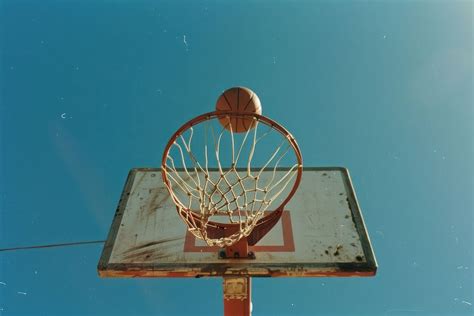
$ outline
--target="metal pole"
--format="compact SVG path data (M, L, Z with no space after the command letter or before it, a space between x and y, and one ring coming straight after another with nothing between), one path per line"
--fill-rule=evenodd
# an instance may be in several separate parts
M228 277L224 276L223 279L224 308L224 316L251 316L251 277Z

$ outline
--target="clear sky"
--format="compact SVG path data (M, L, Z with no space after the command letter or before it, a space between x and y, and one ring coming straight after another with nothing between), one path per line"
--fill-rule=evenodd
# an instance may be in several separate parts
M254 279L253 286L254 315L473 315L473 228L474 194L473 1L252 1L206 1L0 1L0 248L30 245L105 239L127 174L132 167L158 167L165 143L178 126L196 115L212 110L220 91L235 85L249 86L260 96L264 114L282 123L294 134L302 148L305 166L342 166L349 167L379 264L376 278L352 279ZM96 268L102 244L0 253L0 315L217 315L222 312L221 279L98 279Z

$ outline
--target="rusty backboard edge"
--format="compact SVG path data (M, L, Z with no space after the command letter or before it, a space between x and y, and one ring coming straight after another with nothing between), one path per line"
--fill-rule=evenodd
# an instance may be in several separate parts
M336 276L341 277L374 276L376 272L375 267L365 262L363 263L345 263L315 264L307 263L277 264L263 263L242 265L242 263L234 264L230 263L222 266L210 265L206 266L198 263L194 264L179 265L147 264L109 264L106 270L99 271L101 277L191 277L195 278L204 277L237 276L266 277L327 277Z
M340 168L346 178L344 182L347 187L345 191L350 192L351 196L347 197L349 198L348 202L353 216L353 220L355 224L359 234L364 253L365 259L369 266L373 267L375 276L378 266L373 249L363 217L356 195L348 169L344 168Z
M108 236L106 241L99 261L98 267L99 275L101 274L101 271L106 270L108 265L111 254L124 212L126 206L128 202L129 195L134 182L135 176L140 169L131 169L127 177L118 205L110 228Z

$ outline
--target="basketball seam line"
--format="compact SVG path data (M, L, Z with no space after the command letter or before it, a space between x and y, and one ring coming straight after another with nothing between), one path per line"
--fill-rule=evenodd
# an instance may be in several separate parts
M240 99L239 101L240 93L240 88L237 87L237 112L239 112L239 105ZM238 121L237 117L234 118L235 124L235 132L237 132L238 128Z
M247 104L243 110L244 112L246 110L253 98L255 94L256 93L253 93Z
M250 123L248 128L245 123L247 120L246 119L242 119L242 121L241 122L244 127L244 131L246 131L250 129L250 125L251 125Z
M240 94L239 91L240 93L240 88L237 88L237 112L239 111L240 103L239 105L240 101L239 98Z
M229 107L229 110L232 110L232 108L229 101L228 100L225 94L225 91L223 94L225 100Z

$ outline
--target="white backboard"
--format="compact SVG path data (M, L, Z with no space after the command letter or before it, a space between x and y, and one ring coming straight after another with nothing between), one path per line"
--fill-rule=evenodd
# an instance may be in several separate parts
M302 181L296 194L287 205L281 219L271 231L251 249L256 255L256 259L221 259L218 255L219 248L209 246L189 233L177 212L162 181L160 169L137 168L130 171L98 266L99 275L103 277L196 277L234 275L283 277L288 276L375 276L377 266L373 251L347 169L338 167L304 168ZM286 172L283 168L279 172Z

